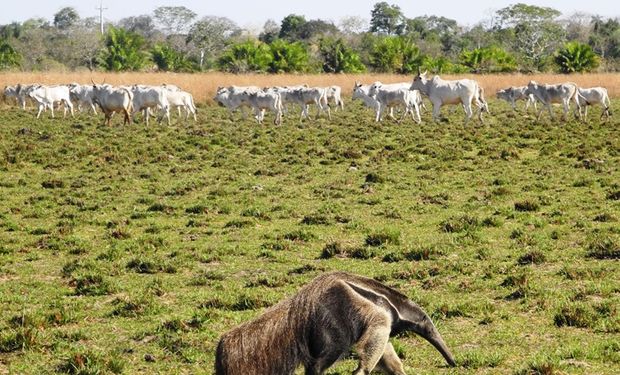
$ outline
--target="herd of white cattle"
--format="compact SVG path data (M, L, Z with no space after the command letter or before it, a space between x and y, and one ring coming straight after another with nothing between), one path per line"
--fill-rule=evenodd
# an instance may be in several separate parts
M54 118L54 105L62 102L65 117L68 109L73 116L74 102L80 112L84 107L96 114L98 105L105 115L105 121L109 126L112 115L117 112L124 114L124 123L130 123L136 113L142 112L147 125L152 112L158 112L158 123L165 117L170 125L170 110L176 108L181 117L181 109L185 109L185 121L192 115L195 121L197 111L192 95L173 85L150 86L146 85L116 86L91 82L92 86L76 84L48 86L38 84L7 86L4 91L5 97L14 97L24 110L28 98L38 105L37 119L48 108ZM427 73L418 72L411 82L387 84L376 82L366 85L355 82L352 92L352 100L361 100L363 104L375 111L375 121L382 121L384 112L394 120L394 108L402 109L401 122L409 113L415 123L421 123L420 109L426 109L423 96L432 104L432 119L437 122L440 118L440 108L445 105L457 105L462 107L465 113L465 124L473 117L475 106L478 119L483 122L482 112L490 113L483 88L473 79L443 80L438 75L428 79ZM301 112L299 120L309 119L310 104L317 107L317 118L324 112L331 121L331 108L344 110L341 86L309 87L305 85L260 88L256 86L231 86L218 88L214 100L229 110L231 117L236 110L240 110L245 119L245 108L250 108L259 124L264 121L266 111L273 112L275 125L281 124L284 115L289 113L291 107L299 106ZM601 104L602 108L601 119L610 117L610 100L606 89L601 87L581 88L570 82L555 85L539 84L531 80L527 86L506 88L498 91L495 97L506 101L516 110L517 100L524 100L526 112L532 105L538 112L537 121L545 109L549 110L550 118L554 118L552 104L558 103L563 106L565 121L570 110L571 101L575 104L574 117L586 120L589 105ZM542 104L538 110L537 103Z
M15 98L19 106L25 111L27 100L31 100L38 106L37 119L41 116L42 112L49 109L54 118L54 105L62 104L65 118L68 109L73 117L75 102L80 113L84 107L88 110L92 110L93 114L97 114L97 105L105 115L105 121L110 124L111 116L116 112L124 114L124 123L130 123L135 113L143 112L146 123L149 124L149 117L153 111L159 112L158 122L161 122L164 116L170 125L170 110L176 108L180 113L181 109L185 110L186 121L191 113L196 121L197 110L192 95L176 86L164 84L159 86L140 85L126 86L114 86L107 84L97 84L83 85L77 83L50 86L39 84L20 84L5 87L4 93L7 98Z

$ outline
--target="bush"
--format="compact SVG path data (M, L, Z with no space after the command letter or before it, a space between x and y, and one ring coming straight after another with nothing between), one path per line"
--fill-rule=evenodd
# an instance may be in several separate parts
M395 228L383 228L382 230L372 233L367 236L365 240L366 245L375 247L389 244L396 245L400 245L400 230Z
M557 53L554 60L559 67L560 72L567 74L579 72L578 73L591 71L599 66L600 62L600 58L592 49L589 45L577 42L568 42Z
M273 62L273 57L269 46L261 42L255 41L248 41L240 43L234 44L227 49L218 60L218 65L220 69L227 72L236 73L266 72Z
M617 238L609 235L602 235L595 238L591 239L587 247L587 256L592 258L603 259L620 259L620 243Z

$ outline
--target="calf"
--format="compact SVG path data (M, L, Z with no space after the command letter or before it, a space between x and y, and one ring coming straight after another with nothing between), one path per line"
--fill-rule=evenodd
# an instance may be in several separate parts
M499 90L496 94L496 98L504 100L511 104L513 110L517 111L516 102L518 100L523 100L526 102L525 107L526 113L528 110L530 105L533 105L535 112L537 109L536 100L533 94L526 94L527 86L516 87L512 86L507 88Z

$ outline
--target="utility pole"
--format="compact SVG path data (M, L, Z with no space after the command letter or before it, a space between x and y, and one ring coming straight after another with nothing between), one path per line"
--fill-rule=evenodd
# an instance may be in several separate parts
M101 34L105 33L104 32L103 13L103 11L109 9L103 7L103 1L101 0L100 3L99 7L94 9L100 10L99 11L100 30Z

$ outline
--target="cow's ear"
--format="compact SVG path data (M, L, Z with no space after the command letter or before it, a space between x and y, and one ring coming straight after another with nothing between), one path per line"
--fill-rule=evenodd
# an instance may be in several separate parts
M421 76L426 76L427 74L427 70L425 70L424 73L421 74Z

